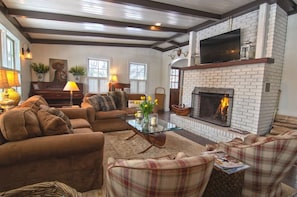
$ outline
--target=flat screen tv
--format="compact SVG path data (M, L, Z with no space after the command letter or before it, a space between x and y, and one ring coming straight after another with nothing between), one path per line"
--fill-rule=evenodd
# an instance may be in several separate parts
M240 29L237 29L232 31L212 37L205 39L200 41L200 58L201 64L207 63L228 62L226 61L239 60L240 58Z

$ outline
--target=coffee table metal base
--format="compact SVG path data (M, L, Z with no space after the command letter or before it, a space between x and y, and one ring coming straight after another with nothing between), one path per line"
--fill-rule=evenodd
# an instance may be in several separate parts
M134 134L125 139L127 140L131 140L130 139L137 135L139 135L144 138L144 139L150 143L150 145L144 150L138 153L139 154L144 153L154 146L158 148L165 148L164 145L166 141L166 137L165 133L145 133L141 132L134 128L130 128L133 130Z

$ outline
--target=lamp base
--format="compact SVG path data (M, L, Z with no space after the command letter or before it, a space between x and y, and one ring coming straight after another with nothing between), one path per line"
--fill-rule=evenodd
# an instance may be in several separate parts
M0 105L3 110L4 108L4 111L7 111L15 107L15 101L11 99L2 99L4 100L0 101Z

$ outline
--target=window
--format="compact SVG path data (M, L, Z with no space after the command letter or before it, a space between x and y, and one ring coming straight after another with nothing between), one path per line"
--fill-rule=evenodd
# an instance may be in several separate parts
M130 88L130 92L133 93L141 93L145 94L146 90L147 71L147 64L141 63L129 63L129 70Z
M21 78L20 72L21 74L20 54L19 52L20 50L20 40L7 30L4 26L0 24L1 40L1 67L8 70L13 70L17 71L18 75L19 83L21 83ZM21 96L21 86L17 86L19 87L11 87L14 88ZM0 98L1 100L2 98L2 94L1 94Z
M170 89L178 89L179 87L179 69L174 69L172 68L170 72Z
M105 59L94 59L90 58L88 61L88 76L89 92L96 93L101 93L108 92L108 83L109 73L110 61Z

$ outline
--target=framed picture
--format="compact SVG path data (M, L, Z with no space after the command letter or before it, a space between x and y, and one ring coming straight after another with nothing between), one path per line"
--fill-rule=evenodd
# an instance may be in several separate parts
M54 59L50 58L49 60L50 70L50 81L59 83L63 83L67 82L67 75L68 69L67 60L58 59Z

